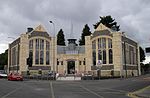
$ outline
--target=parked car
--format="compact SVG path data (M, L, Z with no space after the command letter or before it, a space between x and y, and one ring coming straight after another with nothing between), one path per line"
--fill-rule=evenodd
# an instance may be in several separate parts
M14 81L13 80L19 81L23 81L23 76L18 73L10 73L8 76L8 80Z
M0 78L7 78L7 73L3 72L0 72Z

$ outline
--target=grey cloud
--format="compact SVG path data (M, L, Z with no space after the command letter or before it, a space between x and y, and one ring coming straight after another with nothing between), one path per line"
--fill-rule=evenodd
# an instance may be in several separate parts
M149 35L150 27L149 23L150 19L150 0L113 0L113 2L109 0L1 0L0 3L0 13L1 11L0 20L0 38L4 40L0 42L0 44L6 44L11 40L6 38L9 36L12 36L16 38L22 33L25 32L27 27L29 26L34 27L40 24L43 24L50 33L52 36L53 34L53 26L47 22L51 20L55 22L56 27L55 34L61 27L64 31L67 39L69 37L68 36L71 32L71 21L73 24L73 31L74 37L79 38L81 34L83 28L85 24L89 25L91 29L91 31L93 31L93 27L92 25L98 21L99 21L99 16L112 15L113 19L114 17L118 23L121 27L121 30L126 32L128 36L129 36L136 40L144 47L144 43L145 43L150 40L149 39Z

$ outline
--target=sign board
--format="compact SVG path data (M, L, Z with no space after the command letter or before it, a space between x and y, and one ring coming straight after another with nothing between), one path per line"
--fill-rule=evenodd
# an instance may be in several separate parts
M102 60L98 60L97 65L102 65Z

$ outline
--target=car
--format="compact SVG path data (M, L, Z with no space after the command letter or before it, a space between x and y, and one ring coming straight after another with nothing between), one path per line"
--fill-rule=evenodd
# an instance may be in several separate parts
M13 80L16 81L23 81L23 76L21 74L17 73L10 73L8 76L8 80L13 81Z
M0 78L7 78L7 74L4 72L0 72Z

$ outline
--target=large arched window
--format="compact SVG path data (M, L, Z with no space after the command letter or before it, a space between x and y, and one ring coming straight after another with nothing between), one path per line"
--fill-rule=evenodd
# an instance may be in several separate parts
M104 63L102 64L106 64L106 60L107 62L106 57L107 57L106 54L106 38L98 38L98 60L100 60Z
M32 64L40 65L38 64L43 65L44 64L49 65L50 63L50 42L48 40L40 38L37 38L29 40L29 51L30 55L32 52L32 54L34 57L33 58L34 60L32 61L36 61ZM33 55L34 52L36 54Z
M92 55L93 59L93 65L96 65L96 60L101 60L103 64L113 64L113 58L112 43L112 39L110 38L105 37L101 37L96 40L92 41L92 48L93 54L92 52L93 56ZM98 58L95 57L98 56ZM98 53L97 55L95 54Z

